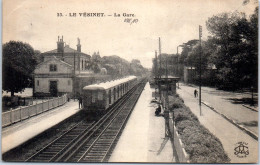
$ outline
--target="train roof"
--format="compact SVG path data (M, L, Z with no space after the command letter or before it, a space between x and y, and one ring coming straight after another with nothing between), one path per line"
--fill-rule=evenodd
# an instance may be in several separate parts
M101 90L105 90L118 85L129 81L137 78L135 77L137 76L128 76L128 77L115 80L107 82L104 82L102 83L89 85L84 87L83 90L95 90L99 89Z

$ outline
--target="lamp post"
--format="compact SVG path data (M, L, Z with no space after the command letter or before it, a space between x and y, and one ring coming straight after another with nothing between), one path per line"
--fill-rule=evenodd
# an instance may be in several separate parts
M178 45L177 48L177 76L180 77L179 64L180 66L179 59L178 49L179 47L183 47L186 45L180 44L182 45ZM178 89L179 87L179 80L178 82Z
M202 27L203 26L199 25L199 34L200 48L200 55L199 62L200 60L199 74L199 99L200 113L200 117L202 115L201 108L201 56L202 50L201 43L202 31Z
M161 47L160 36L159 38L159 59L160 63L159 64L160 66L158 78L159 78L159 88L160 102L161 104L161 86L160 82L161 78L162 74L161 76L161 68L162 70L161 66L162 68L161 64L162 66L161 52Z
M158 63L157 56L157 52L155 49L155 84L159 85L158 86L158 94L159 92L160 87L158 79L159 78L158 71L158 66L157 61ZM155 100L156 98L156 86L155 88Z

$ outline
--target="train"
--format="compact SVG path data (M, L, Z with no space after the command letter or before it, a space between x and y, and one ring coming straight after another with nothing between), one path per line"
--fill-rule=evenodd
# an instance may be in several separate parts
M122 97L132 88L136 85L138 81L136 76L129 76L127 77L107 82L103 82L103 83L89 85L84 87L82 92L83 100L82 98L83 107L83 111L88 112L104 112L110 107L118 100Z

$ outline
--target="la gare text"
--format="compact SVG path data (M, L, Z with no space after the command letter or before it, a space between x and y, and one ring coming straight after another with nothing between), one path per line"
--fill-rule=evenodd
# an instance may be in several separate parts
M130 13L116 13L112 14L98 13L91 13L83 12L81 13L57 13L57 17L107 17L105 16L114 17L135 17L135 15Z

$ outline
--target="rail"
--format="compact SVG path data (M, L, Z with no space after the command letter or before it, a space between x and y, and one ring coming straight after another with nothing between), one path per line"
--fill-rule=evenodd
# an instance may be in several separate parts
M130 100L129 96L131 96L135 91L135 86L134 88L130 90L127 94L120 99L118 100L117 104L113 105L109 111L96 123L92 123L90 124L86 121L87 122L89 126L84 125L85 122L83 122L76 127L80 127L85 128L85 131L80 132L76 131L73 129L69 131L64 135L66 136L62 136L55 140L55 142L52 142L26 160L24 161L31 162L77 162L78 158L76 157L81 157L85 150L80 155L79 150L83 148L82 144L94 140L93 137L98 136L97 133L98 132L102 131L104 128L104 124L108 122L111 122L111 118L115 118L112 116L116 116L120 111L118 110L121 109L124 104L127 104L126 100ZM106 150L106 154L107 156L109 149L110 151L110 146L108 150ZM76 159L75 161L72 159ZM108 145L111 146L112 144Z
M33 116L35 116L42 113L54 108L55 108L64 104L67 102L67 94L63 95L63 96L51 99L45 100L44 100L40 103L35 103L37 104L21 107L20 107L16 109L5 112L2 113L2 127L5 127L10 125L14 123L16 123L29 118Z

